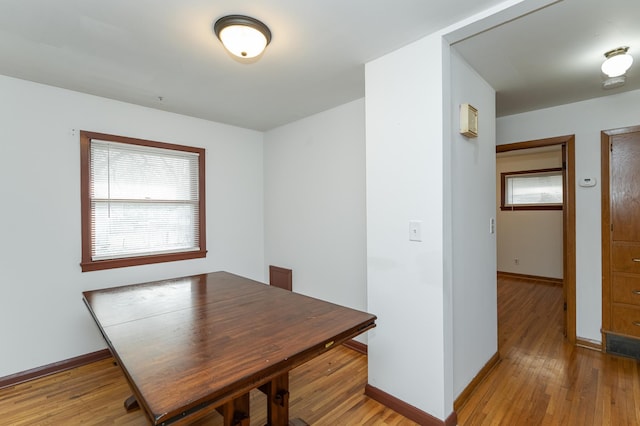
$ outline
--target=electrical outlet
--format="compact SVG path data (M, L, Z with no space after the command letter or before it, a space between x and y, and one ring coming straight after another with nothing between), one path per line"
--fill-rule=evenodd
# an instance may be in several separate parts
M519 265L519 260L520 259L516 258L514 260L515 265Z

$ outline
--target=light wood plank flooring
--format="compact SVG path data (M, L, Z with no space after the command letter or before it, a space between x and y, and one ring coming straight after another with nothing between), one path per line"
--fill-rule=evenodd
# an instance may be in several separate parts
M576 347L567 343L563 336L562 325L562 288L558 286L539 284L517 279L498 279L499 348L502 360L483 382L478 386L465 405L457 412L460 425L640 425L640 363L635 360L604 354L594 350Z
M131 394L127 383L119 367L115 365L111 358L44 378L0 390L0 425L76 425L80 424L99 425L123 425L140 426L150 424L141 410L126 413L123 407L124 400ZM290 377L290 418L299 417L313 425L379 425L412 426L416 424L363 395L367 377L366 356L341 346L291 371ZM263 426L266 422L266 397L258 391L251 391L251 426ZM222 418L216 411L193 424L200 426L217 426L223 424Z
M561 322L561 288L511 279L498 282L499 312L499 341L502 361L478 387L458 413L459 425L640 425L640 362L630 359L606 355L592 350L573 347L563 340ZM0 391L0 425L65 425L88 424L148 425L142 411L126 413L121 404L130 394L128 386L119 368L109 359ZM291 372L291 417L300 417L313 425L387 425L414 426L414 423L363 395L363 390L367 380L366 357L346 348L339 347ZM252 394L252 425L265 425L265 396L255 390ZM213 413L195 425L222 425L222 417Z

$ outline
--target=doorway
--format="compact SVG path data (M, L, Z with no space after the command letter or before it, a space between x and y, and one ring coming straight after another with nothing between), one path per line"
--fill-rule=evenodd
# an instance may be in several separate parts
M562 226L563 237L562 258L563 270L564 326L566 338L571 344L576 344L576 281L575 242L576 238L575 223L575 135L562 136L495 146L496 153L535 148L558 146L562 148L563 176L564 187L563 194Z

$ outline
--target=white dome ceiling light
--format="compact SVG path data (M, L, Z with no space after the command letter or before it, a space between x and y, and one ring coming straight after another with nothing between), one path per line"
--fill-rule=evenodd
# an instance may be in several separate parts
M630 47L620 47L609 51L604 54L606 58L601 67L602 72L610 78L623 76L633 63L633 57L627 53L629 48Z
M218 38L229 52L235 56L242 59L250 59L259 56L264 50L271 40L271 33L269 29L265 24L258 20L244 15L228 15L217 20L214 25L214 32Z
M629 49L626 45L606 52L604 55L606 59L601 66L602 71L607 77L602 84L603 89L608 90L623 86L626 82L626 73L632 64L633 62L633 57L627 53Z

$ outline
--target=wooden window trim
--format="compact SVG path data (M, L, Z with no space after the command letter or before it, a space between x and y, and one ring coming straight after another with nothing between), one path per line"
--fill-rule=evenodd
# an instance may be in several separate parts
M501 173L501 198L500 211L534 211L557 210L563 210L563 204L555 204L523 205L516 206L514 205L506 205L505 189L506 189L506 177L516 175L555 172L563 172L563 168L545 168L547 169L524 170L520 171L504 172Z
M205 149L199 148L107 134L85 131L80 131L81 176L81 208L82 260L80 264L83 272L159 263L200 258L206 257L206 242L205 159ZM90 183L90 139L96 139L159 148L197 153L199 164L199 250L173 253L141 256L102 260L92 260L91 250L92 244L91 221L91 205L89 193Z

